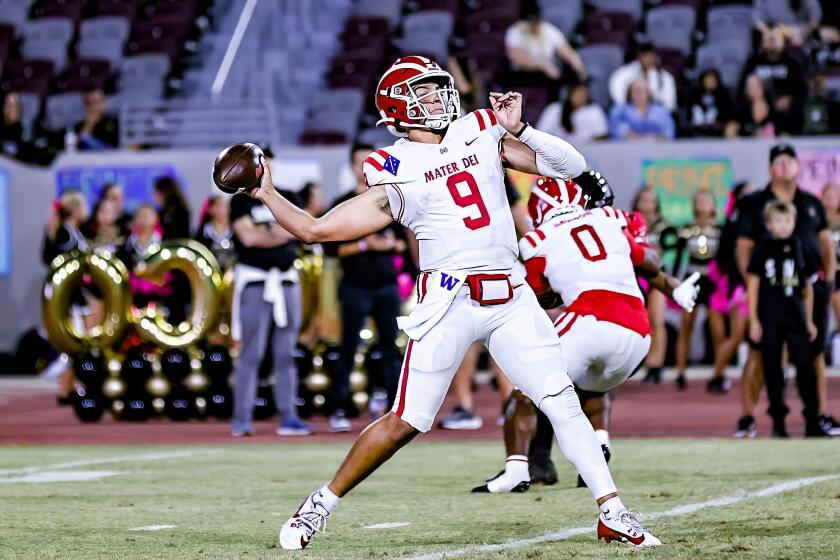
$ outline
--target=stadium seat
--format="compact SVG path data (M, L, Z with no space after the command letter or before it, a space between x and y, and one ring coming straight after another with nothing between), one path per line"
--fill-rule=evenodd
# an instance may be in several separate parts
M716 69L720 72L722 82L733 91L738 87L745 64L750 52L738 38L728 40L721 40L705 44L699 47L697 51L695 69L698 74L707 69L712 68Z
M587 44L612 44L617 45L626 50L629 45L631 37L635 29L635 24L632 18L629 14L622 12L597 12L586 16L586 40Z
M353 16L376 17L386 19L390 29L395 29L398 25L400 20L402 9L402 0L358 0L352 10Z
M133 20L137 12L137 2L133 0L98 0L96 13L100 16L113 16L124 17L130 20Z
M380 17L363 17L351 16L346 20L344 30L341 35L344 37L389 37L388 26L388 20Z
M24 44L21 50L22 55L28 59L32 59L47 60L52 62L56 71L60 71L64 68L67 58L67 48L64 44L56 42L29 41Z
M86 0L38 0L32 9L32 14L34 18L46 18L59 17L71 20L75 26L81 19Z
M74 31L74 24L72 20L60 16L28 21L23 31L24 42L35 41L51 41L67 45L73 37Z
M63 73L56 78L55 83L55 89L60 92L85 92L94 89L105 89L108 82L110 71L110 63L105 60L100 60L77 60L69 63Z
M392 42L405 52L425 52L433 55L436 60L445 62L448 58L449 48L449 41L454 25L452 13L440 11L425 11L406 16L402 24L403 32L403 37Z
M123 43L128 39L131 23L129 19L121 16L102 16L84 20L81 24L79 31L79 39L82 41L106 39L114 41L119 41Z
M561 30L567 38L573 34L577 26L583 18L583 0L540 0L539 4L543 20L553 24Z
M45 105L44 118L43 125L49 130L57 131L72 127L77 123L84 119L84 110L83 95L80 93L62 93L48 96Z
M6 24L0 24L0 71L2 71L2 66L8 57L11 47L15 40L15 29L12 25Z
M684 55L690 54L692 49L692 36L696 22L696 14L692 7L681 6L669 6L651 9L646 16L646 31L650 41L655 47L676 49L681 51Z
M461 10L461 4L460 0L415 0L413 9L418 12L427 11L445 11L449 13L454 17L458 16Z
M695 13L699 13L703 5L703 0L660 0L659 5L663 7L666 6L687 6L693 8L695 11Z
M87 39L79 41L76 45L76 53L79 58L90 59L96 58L107 61L113 69L119 68L123 57L123 42L110 39L101 38L97 39Z
M490 14L495 14L503 17L512 23L520 19L522 12L522 3L518 0L466 0L465 4L467 5L469 14L479 14L483 13Z
M8 24L18 29L18 34L24 26L28 18L28 13L30 0L0 0L0 23Z
M364 130L359 133L357 137L358 142L371 145L375 148L381 148L392 144L398 139L383 126L370 128Z
M141 91L157 91L162 85L163 81L170 69L170 61L167 55L156 53L148 53L127 57L123 61L119 78L119 90L123 92L131 89Z
M2 88L3 92L14 91L21 93L31 93L43 98L49 92L49 86L54 70L53 62L46 60L25 60L21 62L8 63L4 69Z
M603 107L608 107L610 102L608 87L609 76L624 62L624 49L614 45L593 45L581 47L578 51L592 81L590 88L590 92L592 99Z
M745 6L712 6L707 13L707 29L706 36L707 42L723 40L741 40L748 48L752 48L752 28L753 24L752 13L752 8Z
M303 145L330 145L343 144L347 143L348 139L345 135L339 132L331 131L307 131L300 135L299 142Z
M628 14L632 17L634 22L638 22L641 17L643 9L643 4L642 0L590 0L590 3L595 7L597 11L620 12Z
M364 94L361 90L341 88L343 89L331 89L318 91L314 96L309 110L313 114L317 114L334 112L338 110L353 114L358 114L362 109L364 101Z

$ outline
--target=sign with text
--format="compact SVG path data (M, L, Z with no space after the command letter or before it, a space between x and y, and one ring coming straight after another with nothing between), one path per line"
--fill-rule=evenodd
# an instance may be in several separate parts
M10 275L12 266L11 257L12 248L11 239L11 207L9 187L9 175L5 170L0 170L0 276L6 276Z
M829 184L840 185L840 150L802 150L797 153L800 163L800 171L799 184L801 188L817 196L821 195L823 189Z
M125 194L125 210L131 214L139 205L151 202L153 198L153 189L155 181L161 177L173 177L183 184L174 167L168 164L156 164L152 165L128 166L107 166L74 167L59 169L56 174L57 192L58 196L66 189L77 189L83 193L91 204L98 199L100 191L105 184L113 182L123 186Z
M684 225L693 221L693 199L698 190L709 190L714 194L719 216L724 216L728 194L733 181L733 174L730 160L723 158L695 159L670 158L664 159L642 160L642 184L653 186L660 198L662 215L669 222L676 225Z

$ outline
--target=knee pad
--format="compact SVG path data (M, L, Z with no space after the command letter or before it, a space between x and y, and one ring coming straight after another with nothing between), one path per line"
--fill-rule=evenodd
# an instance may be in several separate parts
M538 408L547 414L548 407L554 408L559 407L564 411L566 417L571 418L583 414L579 399L573 385L565 375L563 376L549 376L546 381L546 390L544 395L537 404ZM561 378L565 378L565 386L562 386Z

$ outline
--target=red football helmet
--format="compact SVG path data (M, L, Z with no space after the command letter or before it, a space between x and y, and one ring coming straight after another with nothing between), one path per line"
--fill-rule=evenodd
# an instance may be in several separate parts
M580 211L586 208L589 198L575 182L570 180L560 183L553 178L544 177L537 180L531 190L531 194L528 201L528 211L535 228L549 217L555 214L569 214Z
M627 224L627 231L636 242L642 244L647 245L648 228L646 221L640 212L636 211L630 212L624 212Z
M460 102L458 93L454 85L454 78L433 61L421 56L407 56L397 60L385 73L377 85L375 102L381 116L377 124L386 124L390 132L397 136L406 136L409 128L420 128L436 130L443 130L460 115ZM437 96L443 108L443 113L431 114L421 101L431 96ZM437 83L438 89L418 96L415 89L420 83Z

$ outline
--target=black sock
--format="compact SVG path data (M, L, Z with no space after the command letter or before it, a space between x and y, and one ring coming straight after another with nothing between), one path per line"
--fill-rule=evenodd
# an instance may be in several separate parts
M549 419L543 412L538 410L537 426L535 435L531 443L529 455L539 454L550 458L551 449L554 436L553 428Z

